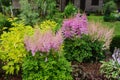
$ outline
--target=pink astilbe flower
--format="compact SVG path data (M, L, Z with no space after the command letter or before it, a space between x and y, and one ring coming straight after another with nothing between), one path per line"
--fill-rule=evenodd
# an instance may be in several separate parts
M88 30L87 27L88 25L87 18L85 14L81 15L82 14L78 14L73 18L64 20L63 22L62 29L63 34L65 38L70 38L74 36L81 36L81 34L87 34Z
M63 31L59 30L54 37L52 41L52 48L57 51L57 49L58 51L63 41L62 32Z
M26 46L26 49L29 51L31 51L33 56L35 55L35 53L39 51L45 53L49 53L51 49L52 50L58 51L63 41L63 39L62 35L61 30L57 32L59 33L55 34L51 31L43 32L45 33L40 32L40 30L36 30L33 36L30 37L28 36L25 37L25 41L24 42Z
M95 41L96 40L104 42L103 49L109 49L111 41L112 41L113 33L114 33L114 29L112 28L106 27L108 26L104 26L99 22L89 22L88 31L88 35L91 36L92 41Z

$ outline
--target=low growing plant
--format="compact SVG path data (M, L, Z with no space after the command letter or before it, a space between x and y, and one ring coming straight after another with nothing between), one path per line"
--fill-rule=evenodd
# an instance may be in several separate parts
M10 31L9 32L5 32L1 35L0 42L0 58L4 63L4 67L3 65L2 69L5 70L6 74L17 74L20 70L23 59L28 53L25 48L24 45L24 38L25 34L32 34L33 32L33 28L30 26L25 26L22 24L18 24L14 23L14 26L16 27L10 28Z
M115 47L114 54L112 55L113 59L111 59L107 62L103 61L101 62L102 64L100 70L100 72L104 74L108 79L113 80L119 80L120 78L120 49L116 49Z

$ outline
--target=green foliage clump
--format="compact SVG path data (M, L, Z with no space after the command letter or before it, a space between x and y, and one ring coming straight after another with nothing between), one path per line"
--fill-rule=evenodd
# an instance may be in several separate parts
M41 31L45 32L43 31L53 30L51 31L56 32L57 27L56 29L57 25L58 24L54 21L50 20L46 20L42 22L39 27L41 30Z
M119 63L113 60L111 60L107 62L103 61L101 62L102 64L100 70L100 72L104 74L105 76L111 80L119 80L120 78L120 64L117 64Z
M103 43L97 40L96 41L92 41L90 37L86 35L83 35L80 39L79 37L77 38L69 39L65 39L64 44L64 50L66 54L65 53L65 58L66 56L67 60L72 61L84 62L95 61L100 60L104 58L103 50L102 49Z
M115 11L117 8L117 7L114 1L108 1L110 2L106 2L104 6L104 21L114 21L115 19L115 17L110 14Z
M69 17L75 14L76 12L77 14L77 8L71 3L69 3L65 8L64 13L66 17Z
M70 63L61 55L60 57L59 53L55 53L53 56L53 53L51 53L48 55L45 54L41 55L39 54L41 53L37 53L33 56L30 54L26 57L25 58L22 65L23 75L22 74L23 80L72 80L71 73L70 75L71 70ZM55 55L56 54L58 55Z
M10 28L10 31L9 32L5 32L1 35L0 42L0 59L4 62L4 66L2 67L4 71L5 69L7 75L8 74L14 74L19 72L21 65L22 62L24 57L25 57L28 52L26 50L24 46L24 38L25 34L32 34L33 32L33 28L29 26L25 26L22 24L18 24L14 23L12 24L16 27Z
M54 14L56 10L56 0L37 0L36 3L38 8L38 12L39 12L41 17L44 16L44 17L47 16L51 18Z
M117 36L114 36L110 45L110 51L113 53L115 47L120 48L120 35L115 35Z
M0 13L0 34L2 34L4 30L5 30L11 27L11 24L4 15Z
M35 10L33 6L36 6L31 4L27 1L29 0L20 0L21 8L20 7L21 11L20 18L23 20L26 25L32 25L32 26L38 22L38 19L39 15L37 11ZM34 4L34 3L33 2L33 4Z

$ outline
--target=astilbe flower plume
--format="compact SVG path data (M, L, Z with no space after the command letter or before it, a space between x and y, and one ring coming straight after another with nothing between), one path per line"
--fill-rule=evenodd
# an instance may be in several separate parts
M62 34L60 29L55 35L51 30L50 30L43 33L42 31L41 33L39 29L37 29L34 34L33 36L26 36L24 42L27 50L32 52L33 57L34 56L36 52L40 51L41 52L45 53L49 53L51 49L52 50L58 51L61 45L62 45L63 39Z
M92 21L94 22L89 22L88 31L88 35L91 36L92 41L95 41L96 40L104 42L103 49L109 49L109 46L112 40L113 35L114 31L114 29L112 28L106 27L108 26L103 26L100 22L96 22Z
M62 31L65 38L70 38L76 36L81 36L83 34L87 34L87 30L88 32L87 28L88 24L86 15L85 14L81 15L82 14L78 14L74 17L69 19L65 19L63 22L62 27Z

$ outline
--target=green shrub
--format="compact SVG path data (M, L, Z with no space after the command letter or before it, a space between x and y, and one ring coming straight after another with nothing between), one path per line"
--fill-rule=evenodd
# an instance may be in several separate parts
M41 30L41 31L46 32L44 31L52 30L54 32L58 31L56 30L57 24L55 21L50 20L46 20L42 22L41 23L39 27Z
M100 70L100 72L104 74L108 79L113 80L119 80L120 78L120 64L117 64L119 63L113 60L111 60L107 62L103 61L101 62L102 64Z
M115 17L117 21L120 21L120 14L117 12L112 13L110 14Z
M19 72L21 65L23 57L25 57L28 52L26 50L24 46L24 42L23 44L25 34L31 34L33 32L33 28L29 26L27 26L27 27L22 24L19 24L13 23L15 27L9 29L11 30L8 32L4 32L1 36L0 41L1 39L0 44L0 59L4 62L4 66L2 67L4 71L5 69L7 75L8 74L14 74Z
M22 67L23 73L23 80L72 80L72 78L70 74L71 72L71 68L70 64L66 59L64 56L63 51L62 53L62 48L61 48L63 40L61 30L56 33L56 34L52 32L52 30L47 31L43 33L44 32L42 32L38 29L37 29L34 34L33 36L26 36L24 41L25 43L26 48L29 52L30 50L30 54L25 57Z
M69 17L75 14L76 12L77 14L77 8L71 3L69 3L65 8L64 13L66 17Z
M0 13L0 34L2 34L4 30L8 30L11 26L11 24L4 15ZM6 28L5 29L5 27L6 27Z
M104 21L115 21L116 20L114 16L111 16L111 13L114 12L115 9L116 11L117 7L114 1L111 0L111 1L106 2L103 8L104 8Z
M109 22L117 21L117 18L115 16L111 15L109 16L104 16L104 21Z
M38 9L38 14L39 12L41 17L47 17L45 16L49 17L49 20L53 15L54 17L54 14L56 10L56 0L38 0L36 1Z
M23 80L72 80L71 73L70 75L71 69L70 64L63 56L59 56L57 55L53 56L53 54L50 54L47 58L47 62L46 59L46 55L40 56L42 55L38 54L34 56L30 55L27 55L29 56L25 57L22 67L23 73L22 78L23 76ZM59 54L58 52L57 54Z
M21 9L20 7L21 11L20 16L20 20L21 18L24 22L24 24L28 25L32 25L32 26L37 23L39 19L38 20L39 15L37 11L33 8L31 7L34 6L27 1L29 0L20 0ZM33 0L33 2L34 2L34 1ZM32 2L31 1L31 3L32 3Z
M110 0L112 1L109 1L106 3L105 4L103 8L104 8L104 15L110 15L110 13L112 13L115 9L116 11L117 7L114 1Z
M95 61L103 59L104 55L102 49L103 43L97 40L96 41L92 41L90 37L86 35L83 35L82 38L77 37L79 38L67 39L65 39L64 44L64 50L66 54L65 53L65 58L66 56L67 60L71 61L86 62L91 61Z
M115 35L117 36L114 36L110 45L110 51L113 53L115 47L120 48L120 35Z

